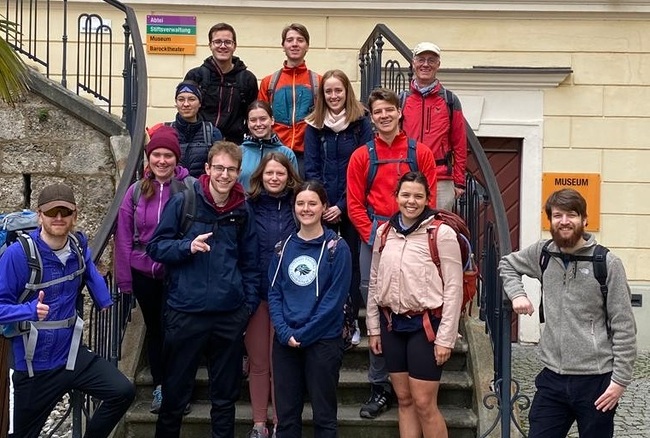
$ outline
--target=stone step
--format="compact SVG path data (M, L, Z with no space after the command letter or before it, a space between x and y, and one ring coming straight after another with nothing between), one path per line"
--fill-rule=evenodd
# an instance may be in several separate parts
M472 382L468 373L464 371L443 371L440 391L438 397L440 405L447 405L468 408L472 407ZM368 397L370 392L366 371L359 370L341 369L337 394L339 405L350 405L359 407ZM153 383L148 369L143 369L136 375L137 400L150 401L153 388ZM196 379L192 400L199 401L209 401L209 384L207 371L206 367L200 367L197 372ZM241 401L249 401L248 380L242 381Z
M339 437L344 438L392 438L399 436L397 416L397 408L392 408L374 420L360 419L358 406L352 406L340 405L338 411ZM446 421L450 438L472 438L476 437L477 418L472 409L447 406L441 406L441 410ZM149 437L154 435L156 416L149 412L149 402L135 402L126 415L126 432L125 437ZM184 418L181 434L184 438L203 438L210 435L210 405L206 402L194 403L192 412ZM238 403L236 411L235 437L244 437L251 427L251 409L249 405L244 403ZM313 437L311 406L306 403L303 415L303 437Z

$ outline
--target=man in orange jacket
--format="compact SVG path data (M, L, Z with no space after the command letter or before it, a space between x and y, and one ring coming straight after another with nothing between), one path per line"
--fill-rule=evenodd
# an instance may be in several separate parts
M282 46L286 56L283 68L266 77L261 81L258 98L271 104L275 121L273 129L283 143L295 152L299 165L301 175L304 175L303 164L304 138L306 127L304 119L313 109L316 95L321 76L307 68L305 61L305 57L309 49L310 39L309 33L304 25L297 23L292 23L282 30Z

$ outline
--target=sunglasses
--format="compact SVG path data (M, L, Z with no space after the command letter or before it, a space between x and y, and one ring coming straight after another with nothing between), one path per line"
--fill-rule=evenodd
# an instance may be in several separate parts
M74 211L68 208L64 207L55 207L46 211L42 211L43 215L44 215L50 218L55 218L59 214L63 217L67 217L71 216L74 212Z

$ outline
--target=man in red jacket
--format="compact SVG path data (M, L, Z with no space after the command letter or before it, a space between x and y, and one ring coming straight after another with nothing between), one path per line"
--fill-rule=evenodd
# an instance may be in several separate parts
M347 173L347 201L349 217L361 237L360 256L361 294L367 303L372 247L378 226L389 219L398 209L395 193L399 179L406 172L420 170L427 178L431 193L436 193L436 172L433 154L426 146L407 137L405 133L400 131L399 122L401 115L398 96L392 90L376 89L369 96L369 106L372 120L378 132L373 140L364 146L357 148L350 158ZM376 356L370 350L370 363L368 377L371 387L371 395L367 402L362 405L360 412L362 418L375 418L390 407L392 390L383 357ZM436 199L432 197L429 202L431 207L436 207Z
M442 86L436 76L440 63L440 48L431 42L420 42L413 51L412 65L415 76L408 89L400 95L403 117L402 127L407 136L418 140L433 151L438 179L437 204L438 208L451 210L456 199L465 192L465 176L467 153L467 145L466 126L460 101L456 95Z

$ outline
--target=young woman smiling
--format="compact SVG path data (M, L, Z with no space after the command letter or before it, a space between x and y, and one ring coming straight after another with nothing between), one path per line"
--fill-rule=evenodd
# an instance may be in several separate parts
M293 166L285 155L276 151L272 151L262 158L260 164L251 176L248 202L255 214L255 220L257 229L260 261L261 283L259 293L261 300L259 307L250 320L246 332L245 339L249 368L249 385L254 425L247 437L252 438L268 438L269 432L266 426L269 399L272 395L271 356L271 347L273 336L267 297L269 283L268 278L268 268L272 258L276 244L295 232L297 228L293 213L293 190L300 185L301 181ZM277 426L277 416L274 409L273 423Z
M347 297L351 273L350 251L344 240L322 224L323 216L328 207L326 191L318 181L306 181L295 191L294 212L300 226L299 231L282 242L269 267L270 288L268 293L269 309L275 332L272 355L276 409L278 418L277 436L292 438L302 438L302 413L304 405L305 392L309 392L313 413L314 437L337 437L337 399L336 392L343 353L343 307Z
M247 123L249 134L245 135L241 148L243 157L239 179L245 190L250 190L250 180L251 176L262 160L266 155L272 152L279 152L286 156L294 169L298 170L298 165L296 157L293 151L284 145L283 145L278 136L274 133L272 128L274 121L272 109L268 103L260 100L256 100L249 105L247 115Z
M434 211L427 206L432 192L426 178L421 172L408 172L400 178L396 194L399 211L377 230L377 236L381 236L388 226L384 247L380 250L382 239L376 238L373 249L366 321L370 337L369 346L375 354L383 354L398 403L400 437L448 437L445 421L437 406L437 397L443 364L448 360L457 338L462 292L462 280L463 272L460 249L454 230L445 224L440 225L437 235L437 244L440 255L442 278L430 255L428 230L434 218ZM430 343L424 329L424 318L429 318L436 335L434 343Z
M314 111L306 118L307 126L305 137L305 178L319 180L324 186L331 203L323 217L328 228L340 233L350 248L352 255L352 279L349 293L353 300L355 317L363 301L360 290L359 247L360 241L358 233L347 215L346 187L347 183L347 170L350 157L357 148L366 144L373 136L370 120L362 104L357 100L348 77L340 70L329 70L324 74L319 88ZM358 326L351 342L355 345L360 342L360 332Z

